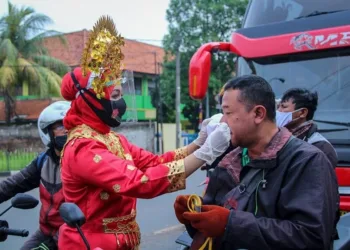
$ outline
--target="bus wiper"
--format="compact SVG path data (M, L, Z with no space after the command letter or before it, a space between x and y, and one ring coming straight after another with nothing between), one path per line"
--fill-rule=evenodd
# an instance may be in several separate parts
M317 11L312 12L309 14L295 18L295 19L299 19L311 17L316 16L328 14L339 12L344 11L346 10L327 11L319 11L315 10Z
M326 120L318 120L316 119L313 121L326 124L337 125L339 125L347 127L350 127L350 122L341 122Z
M344 128L340 128L342 129L318 129L317 131L321 133L325 133L336 132L344 131L348 131L348 129Z

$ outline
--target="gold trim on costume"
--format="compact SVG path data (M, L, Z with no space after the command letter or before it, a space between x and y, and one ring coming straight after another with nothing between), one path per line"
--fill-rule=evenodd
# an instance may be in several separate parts
M112 131L106 134L102 134L96 131L90 127L84 124L76 127L71 130L68 134L67 142L77 139L81 138L92 139L98 141L102 143L106 146L108 150L119 157L123 159L125 159L123 147L122 146L120 140L118 136L115 132Z
M139 227L136 221L135 220L136 216L136 212L133 208L131 212L129 215L111 218L105 218L102 220L104 233L112 233L116 235L118 245L120 245L118 237L118 235L123 235L124 238L127 245L127 246L134 247L134 249L137 249L140 244L141 240L141 235Z
M96 94L97 98L105 97L104 88L113 85L120 84L120 77L122 73L121 62L124 58L121 48L124 44L124 39L117 31L113 20L108 16L101 16L94 26L91 32L84 48L81 63L82 73L85 77L88 71L95 75L92 83L92 87Z
M120 191L120 187L121 188L119 184L115 184L113 187L113 190L117 193L121 192Z
M181 147L183 148L179 148L174 151L175 155L174 157L174 161L180 160L186 158L184 157L188 156L188 154L187 147Z
M127 165L127 169L131 171L135 170L137 168L135 166L131 165Z
M103 200L108 200L109 198L109 194L107 192L103 191L100 193L100 199Z
M124 155L126 160L132 161L133 159L131 155L130 154L126 154Z
M102 157L100 155L96 154L93 159L93 160L95 163L99 163L102 159Z
M175 161L169 163L163 164L169 168L168 176L167 176L170 183L171 183L168 189L168 192L172 192L187 188L186 187L186 177L185 172L184 161L182 158L181 160Z
M141 179L141 183L143 183L144 184L148 182L149 178L145 175L143 175Z

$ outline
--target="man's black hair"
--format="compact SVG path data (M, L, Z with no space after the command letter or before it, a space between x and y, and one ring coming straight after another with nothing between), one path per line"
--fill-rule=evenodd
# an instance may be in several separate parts
M318 96L317 92L312 92L304 88L292 88L285 92L281 100L281 103L288 101L291 99L294 104L295 104L295 110L302 108L304 108L308 109L308 114L306 118L308 120L309 120L313 119L315 111L316 111L318 103Z
M245 75L247 76L242 76L234 78L228 81L225 86L225 91L232 89L236 90L240 90L240 99L246 106L248 112L255 106L260 105L264 106L266 110L266 114L267 118L271 121L275 121L276 112L275 95L269 83L263 78L259 76L253 75Z

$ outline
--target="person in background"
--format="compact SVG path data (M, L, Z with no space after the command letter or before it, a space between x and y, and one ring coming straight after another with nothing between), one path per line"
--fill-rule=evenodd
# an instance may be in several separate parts
M60 176L60 153L67 139L67 132L62 122L66 113L70 107L70 103L65 101L59 101L53 103L44 109L39 116L38 121L38 128L40 137L43 143L48 149L40 154L28 165L23 169L0 183L0 203L10 199L17 194L27 192L36 188L39 188L41 204L39 223L39 228L24 244L21 250L40 249L57 249L58 231L63 222L59 214L59 207L64 201L62 190L62 184Z
M316 92L313 93L306 89L300 88L293 88L286 91L283 95L278 109L276 113L276 122L278 127L286 127L296 137L307 142L320 149L328 158L334 168L336 168L338 162L338 158L335 150L330 142L317 131L317 126L313 120L315 112L316 112L318 103L318 96Z

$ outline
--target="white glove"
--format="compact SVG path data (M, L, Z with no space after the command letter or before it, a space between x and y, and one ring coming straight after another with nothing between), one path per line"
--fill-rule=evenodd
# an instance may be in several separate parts
M216 130L211 133L201 148L198 149L193 153L195 157L206 162L210 166L216 159L218 157L224 153L227 149L229 146L231 138L231 133L229 128L227 124L225 123L220 123Z
M224 115L220 113L212 116L210 121L207 126L207 132L208 136L217 128L220 123L221 120L223 116Z
M200 147L204 144L208 136L207 130L207 126L208 124L211 120L211 118L207 118L209 119L206 119L202 122L200 131L197 138L193 141L193 143Z

